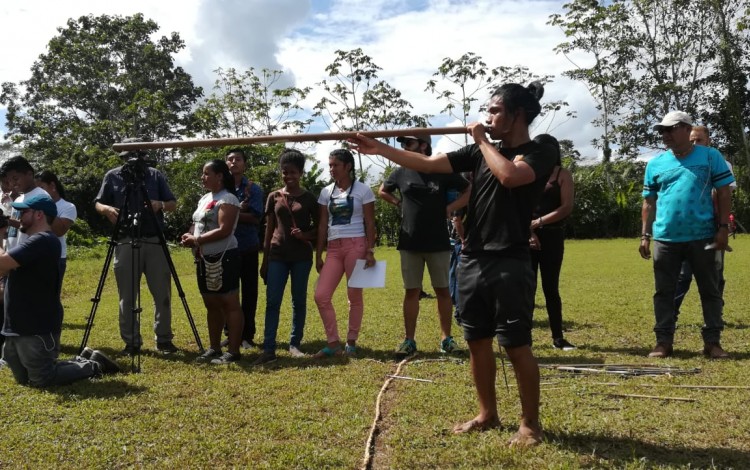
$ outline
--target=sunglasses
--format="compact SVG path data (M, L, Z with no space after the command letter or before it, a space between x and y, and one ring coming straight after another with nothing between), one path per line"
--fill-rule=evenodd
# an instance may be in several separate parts
M676 125L668 126L663 126L657 131L661 134L670 133L679 128L684 127L684 125L682 124L674 124Z

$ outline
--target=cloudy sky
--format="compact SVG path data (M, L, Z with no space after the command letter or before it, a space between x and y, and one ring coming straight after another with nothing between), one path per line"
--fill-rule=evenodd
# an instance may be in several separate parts
M579 117L567 122L557 118L550 130L545 122L532 133L550 132L562 139L571 139L585 157L598 155L589 142L601 132L589 123L596 115L595 105L584 85L562 77L562 71L572 68L570 62L552 49L565 38L559 29L546 25L549 15L561 12L563 2L535 0L130 0L123 2L93 0L26 0L0 2L0 45L0 82L28 79L31 65L39 55L46 52L46 44L69 19L89 14L129 15L140 12L160 25L159 36L177 31L187 46L175 59L208 92L215 79L214 70L219 67L244 69L249 67L279 69L297 86L313 86L326 77L325 67L333 61L336 49L349 50L360 47L383 69L378 76L403 92L403 97L413 104L415 113L437 115L444 105L424 88L445 57L456 59L468 51L482 57L489 67L524 65L538 75L549 74L557 78L546 87L544 100L565 100ZM433 149L448 150L456 146L446 138L434 137ZM437 116L430 121L435 126L456 125L446 118ZM5 131L5 111L0 107L0 131ZM585 63L585 58L577 57L576 62Z

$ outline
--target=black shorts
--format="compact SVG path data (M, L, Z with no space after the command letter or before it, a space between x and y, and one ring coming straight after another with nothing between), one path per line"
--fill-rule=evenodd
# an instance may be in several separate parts
M509 347L531 345L531 338L534 292L534 275L529 258L525 256L514 257L500 256L493 254L473 254L469 256L462 255L458 266L459 308L465 339L469 341L497 336L499 345Z
M222 259L222 285L220 289L216 290L208 290L206 283L205 264L203 258L199 257L196 258L196 270L198 287L201 294L219 294L231 292L239 289L240 280L241 262L239 251L238 249L230 249L225 252ZM218 261L222 257L221 253L214 255L204 255L205 259L210 262Z

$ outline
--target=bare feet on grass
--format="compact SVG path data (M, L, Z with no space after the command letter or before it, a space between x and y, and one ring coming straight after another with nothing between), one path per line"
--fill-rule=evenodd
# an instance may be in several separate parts
M522 425L512 438L508 442L509 447L532 447L541 444L543 438L543 434L540 428L532 428Z
M490 429L499 427L501 423L497 416L486 419L478 416L475 418L462 424L456 425L453 429L453 433L457 434L473 432L482 432Z

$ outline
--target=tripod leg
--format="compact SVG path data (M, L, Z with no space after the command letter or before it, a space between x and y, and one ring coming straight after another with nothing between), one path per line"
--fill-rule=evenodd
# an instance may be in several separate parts
M81 344L79 350L79 354L81 354L86 346L93 326L94 320L105 284L106 278L113 256L117 243L114 239L110 239L108 249L96 291L93 298L91 299L92 305L85 329Z

